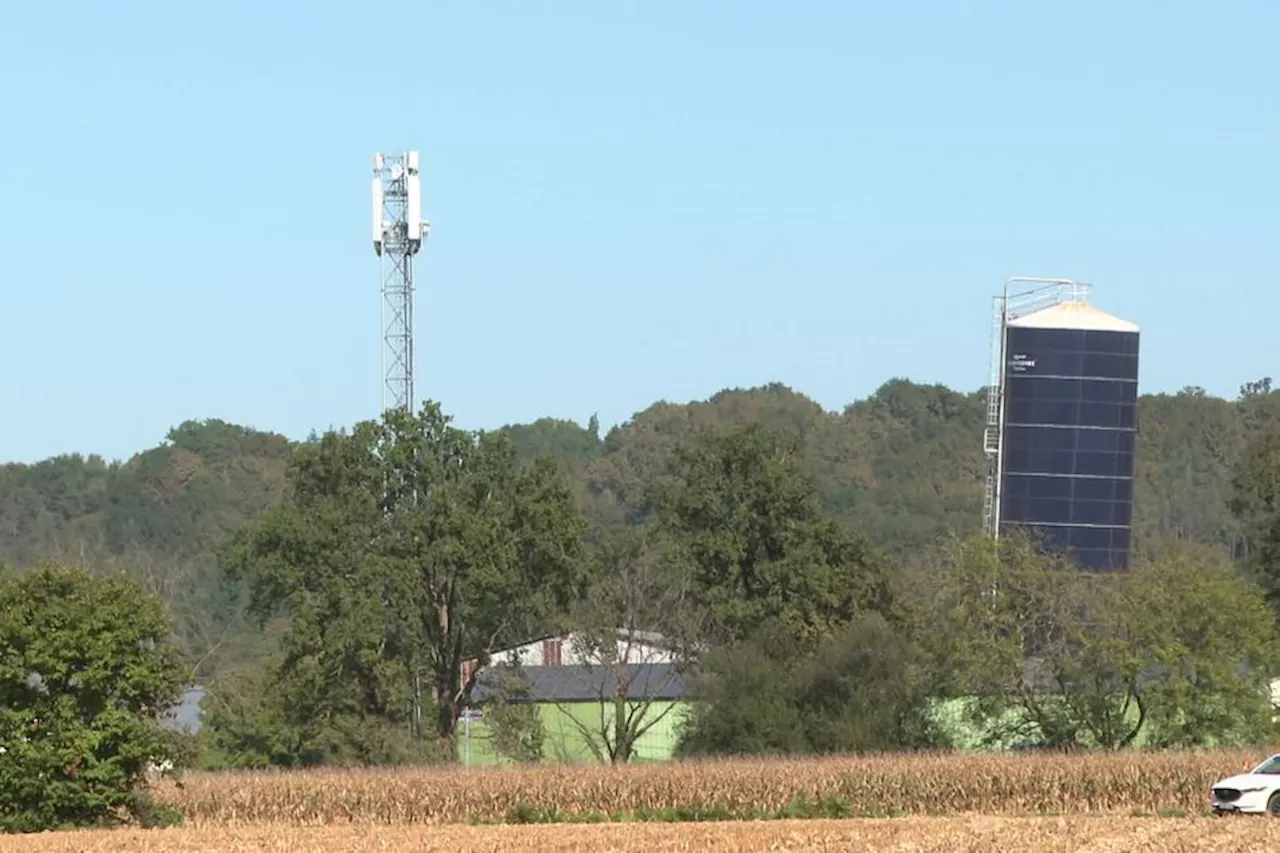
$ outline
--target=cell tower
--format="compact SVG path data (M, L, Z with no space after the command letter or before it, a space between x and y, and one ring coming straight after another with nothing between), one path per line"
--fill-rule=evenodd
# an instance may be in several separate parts
M374 155L372 187L372 233L375 253L381 258L380 278L382 297L382 369L383 377L382 410L402 408L412 412L414 404L414 258L426 240L430 223L422 219L418 151L408 151L389 155L379 154Z

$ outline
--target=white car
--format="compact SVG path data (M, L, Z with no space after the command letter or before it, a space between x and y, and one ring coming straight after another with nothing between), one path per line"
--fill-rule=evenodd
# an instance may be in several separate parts
M1268 813L1274 816L1280 816L1280 754L1272 756L1247 773L1225 778L1215 783L1212 789L1212 811L1217 815L1232 813Z

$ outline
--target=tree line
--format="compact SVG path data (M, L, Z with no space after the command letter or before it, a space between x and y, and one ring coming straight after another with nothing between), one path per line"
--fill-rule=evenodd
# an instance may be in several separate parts
M594 419L587 426L551 419L502 428L522 462L547 454L562 468L591 530L618 530L635 518L647 484L660 475L674 446L691 441L698 432L761 424L800 444L799 468L813 480L825 511L893 556L911 554L951 530L968 535L979 528L981 495L983 391L968 393L896 379L838 412L828 411L782 385L726 390L706 400L687 404L656 403L603 435ZM271 640L242 620L238 591L224 583L217 556L225 542L281 499L293 444L282 437L212 419L175 426L161 445L120 463L73 454L30 465L0 465L0 557L20 566L51 559L103 572L129 570L170 606L182 655L198 681L231 676L269 655ZM1245 384L1236 400L1216 398L1197 388L1141 397L1134 536L1141 541L1169 540L1206 543L1244 560L1253 549L1254 521L1229 505L1238 492L1233 481L1240 461L1280 412L1280 396L1265 379Z
M601 637L604 650L620 628L667 637L693 688L695 711L681 726L681 754L781 753L955 746L936 716L940 701L950 702L990 743L1017 741L1053 748L1196 745L1255 743L1271 734L1270 680L1277 674L1277 630L1266 587L1216 547L1172 541L1149 543L1126 574L1093 575L1019 537L947 534L906 558L877 546L824 508L814 479L803 471L804 445L761 425L703 431L673 448L660 475L646 483L625 525L593 530L574 500L568 477L544 455L521 463L509 436L458 430L435 404L415 416L397 412L299 448L290 467L286 499L237 539L228 564L261 624L286 619L279 653L253 685L213 689L208 732L220 758L230 763L293 765L447 759L461 714L494 652L555 632ZM610 761L628 761L649 702L617 677L613 694L598 697L616 711L597 741ZM233 704L244 692L263 698L251 709ZM481 669L465 673L467 659L479 659Z
M595 528L617 528L632 516L644 486L660 472L672 447L703 429L724 429L749 423L766 425L803 444L801 468L815 480L823 507L841 522L895 555L923 547L948 530L970 533L979 527L982 463L979 440L984 414L982 392L959 393L940 386L891 380L867 398L833 413L781 385L725 391L705 401L681 405L657 403L603 435L597 426L548 419L504 428L522 461L544 453L561 465L589 523ZM261 652L259 634L243 632L217 566L216 553L225 541L280 499L292 444L283 437L213 420L174 427L161 445L120 463L71 454L31 465L0 465L0 557L22 566L52 558L105 571L124 569L138 574L173 610L185 657L202 680ZM1168 538L1209 543L1236 552L1247 548L1240 518L1229 510L1234 468L1249 444L1280 410L1280 396L1262 379L1244 386L1237 401L1222 400L1193 387L1171 395L1146 395L1141 399L1136 534L1140 539Z
M294 444L220 422L182 425L162 448L121 465L74 457L0 471L0 527L15 564L64 563L87 569L6 570L10 594L36 602L50 596L20 584L133 583L116 597L141 609L156 676L130 707L121 661L104 661L99 694L85 695L78 673L61 682L117 721L155 717L192 681L209 682L200 757L208 767L453 760L455 730L485 671L512 679L487 697L505 753L519 760L539 759L537 722L520 699L520 673L460 665L530 638L573 630L607 650L621 627L667 637L698 699L681 728L680 755L792 753L955 746L937 713L943 700L989 742L1055 747L1184 746L1260 742L1273 731L1268 687L1277 666L1275 614L1280 563L1280 398L1265 381L1248 385L1233 403L1190 390L1144 399L1135 570L1091 577L1018 537L993 542L976 531L978 397L897 381L836 417L776 385L685 407L660 404L607 436L558 421L486 432L460 430L435 403ZM54 767L22 727L48 717L56 696L27 682L68 664L31 646L32 624L57 618L33 605L2 622L7 684L0 744ZM618 678L611 723L593 741L602 760L627 761L653 714ZM123 777L129 790L147 760L186 755L147 727ZM110 737L59 745L92 753ZM88 636L57 648L74 657Z

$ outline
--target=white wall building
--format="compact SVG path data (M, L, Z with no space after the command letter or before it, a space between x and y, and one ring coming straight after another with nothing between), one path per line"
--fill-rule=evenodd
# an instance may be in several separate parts
M617 633L615 659L606 661L580 634L569 634L542 638L510 648L496 651L491 656L491 666L503 663L518 664L525 667L620 664L644 664L677 663L676 655L660 633L618 629ZM463 681L467 680L476 669L477 661L470 660L463 663Z

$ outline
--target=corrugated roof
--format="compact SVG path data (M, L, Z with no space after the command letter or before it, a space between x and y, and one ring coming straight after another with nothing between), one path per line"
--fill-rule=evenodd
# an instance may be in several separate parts
M1137 332L1139 328L1136 324L1114 316L1086 303L1080 302L1064 302L1009 320L1008 325L1012 327L1026 328L1077 329L1097 331Z
M618 675L621 674L629 696L634 699L653 701L675 701L685 696L686 688L683 680L675 665L668 663L626 664L625 673L619 672L624 668L601 665L523 666L523 672L528 684L528 701L549 702L597 701L615 698L618 688ZM472 692L472 702L481 702L492 693L491 686L495 671L487 668L478 677Z
M672 642L659 632L636 629L618 628L615 633L620 641L638 643L660 648L669 649L673 646ZM572 641L575 636L574 632L557 634L541 634L511 646L506 646L501 649L493 650L490 654L491 658L496 659L503 655L547 640L556 639L566 643Z

